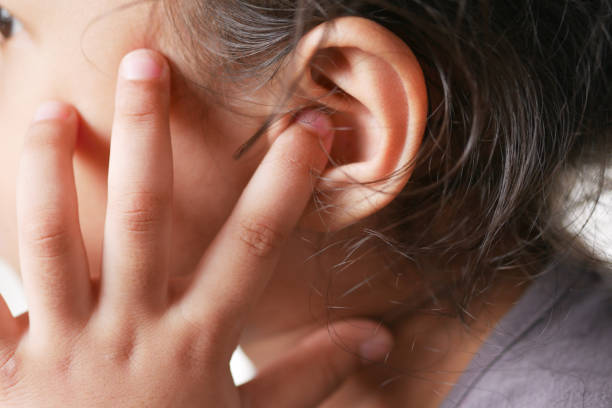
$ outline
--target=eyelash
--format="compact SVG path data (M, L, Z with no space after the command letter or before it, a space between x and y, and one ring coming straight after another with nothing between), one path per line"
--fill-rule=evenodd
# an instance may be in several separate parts
M23 27L20 21L15 18L8 10L0 6L0 35L2 41L7 41L20 31Z

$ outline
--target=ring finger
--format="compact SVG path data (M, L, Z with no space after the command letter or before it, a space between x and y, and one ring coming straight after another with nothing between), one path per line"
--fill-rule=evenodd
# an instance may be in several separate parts
M21 162L18 184L18 208L20 263L24 286L30 312L30 326L32 331L52 329L62 325L70 325L75 319L86 317L90 311L91 299L88 267L78 219L77 200L72 161L77 135L78 120L76 112L73 108L58 102L50 102L41 106L27 136Z

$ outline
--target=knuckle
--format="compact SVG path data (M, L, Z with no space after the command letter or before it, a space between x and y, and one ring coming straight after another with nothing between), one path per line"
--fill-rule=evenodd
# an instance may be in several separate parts
M104 355L105 360L120 364L125 363L129 363L135 360L136 353L137 349L137 345L134 338L130 338L119 342L108 348L108 349Z
M271 256L280 246L284 240L284 234L270 222L263 220L256 220L252 218L241 222L238 233L240 241L244 244L252 255L263 258Z
M306 174L314 170L313 164L306 158L298 155L284 155L278 158L277 166L284 171L282 173L290 172L288 173Z
M175 359L183 372L197 371L209 361L211 353L207 353L206 350L210 350L209 341L207 337L200 332L200 336L193 335L189 337L185 337L177 344L175 352L176 357Z
M84 347L85 344L94 344L101 358L100 362L104 364L110 364L119 365L128 364L136 358L137 350L139 347L139 339L135 325L124 321L118 321L117 318L103 319L98 321L94 332L102 333L92 338L88 337L84 338L80 348L82 350L88 350L88 347ZM114 330L108 330L108 327L115 322L117 323L112 326Z
M121 222L124 227L126 231L136 233L144 233L155 229L155 227L157 224L155 215L149 210L142 209L138 210L125 211L122 216L122 221Z
M3 356L0 362L0 389L3 397L5 396L15 389L21 381L19 360L14 352L11 352L10 354Z
M155 123L157 115L155 111L146 111L144 106L137 110L123 110L122 115L124 122L133 127L138 126L143 127Z
M122 119L129 123L148 123L155 122L161 107L161 101L158 95L158 85L150 82L143 82L139 83L132 83L128 85L124 91L118 94L117 103L117 109Z
M55 258L64 255L70 249L70 234L65 224L60 216L54 212L42 211L23 226L22 230L25 240L34 252L34 254L42 258Z
M51 356L48 361L45 361L45 364L53 374L56 378L68 379L74 371L75 360L74 357L73 352L63 352L56 356Z
M217 319L212 318L207 314L206 318L202 319L202 316L195 316L183 308L179 307L178 312L179 319L175 319L174 323L178 329L174 331L177 335L175 344L176 348L176 360L183 370L197 369L201 369L203 363L208 360L212 359L220 354L220 344L218 339L222 338L222 328L213 322ZM226 321L223 325L227 325Z
M195 310L184 303L179 303L174 310L173 321L178 327L182 328L189 338L194 335L198 336L204 333L214 336L215 332L215 327L214 323L216 320L213 314L207 309L201 309Z
M115 205L119 220L124 229L129 232L142 233L148 232L157 229L161 221L162 215L168 199L163 193L143 192L125 194L119 199Z

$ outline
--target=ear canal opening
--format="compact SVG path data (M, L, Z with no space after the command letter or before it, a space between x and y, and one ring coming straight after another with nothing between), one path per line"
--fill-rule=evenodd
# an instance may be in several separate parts
M320 95L315 99L320 100L325 100L322 104L334 110L342 106L352 105L356 101L355 98L348 93L327 76L319 67L314 66L309 69L310 78L313 83L320 88ZM334 103L330 101L336 101Z
M345 57L337 49L331 48L327 48L318 51L311 61L310 64L309 74L313 82L321 88L326 91L327 96L332 96L340 97L345 100L352 99L352 96L334 82L327 73L348 68L349 64Z
M331 92L338 90L343 91L331 80L317 67L312 66L310 74L312 79L314 83L327 90Z

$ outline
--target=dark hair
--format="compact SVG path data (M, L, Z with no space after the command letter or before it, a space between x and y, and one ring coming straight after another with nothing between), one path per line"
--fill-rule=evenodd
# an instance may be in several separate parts
M411 263L433 282L444 283L440 290L450 297L461 312L476 292L485 289L497 273L514 273L527 279L545 264L561 257L562 252L584 260L593 259L563 223L571 201L568 180L589 165L596 165L596 190L590 200L595 204L605 183L605 172L611 143L612 75L612 0L388 0L191 0L164 4L177 30L177 38L188 46L187 59L192 66L214 66L228 81L271 80L304 33L319 24L343 16L359 16L371 19L392 31L410 46L424 69L431 102L426 133L411 180L399 197L377 218L377 228L363 229L347 246L351 251L365 244L388 249L391 257ZM212 85L203 74L193 80ZM398 272L406 265L398 261Z

